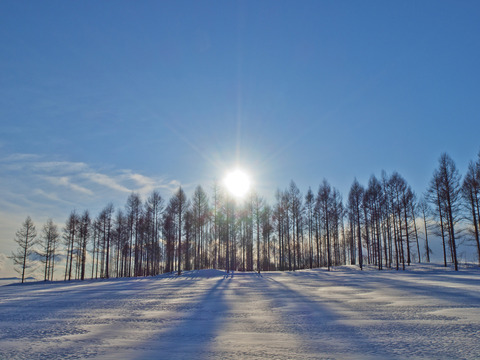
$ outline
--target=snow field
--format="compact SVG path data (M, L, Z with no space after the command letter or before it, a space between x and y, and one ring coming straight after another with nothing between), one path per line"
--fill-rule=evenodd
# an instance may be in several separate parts
M240 273L228 274L215 270L188 272L181 276L167 275L151 278L119 279L78 282L35 283L0 287L0 359L238 359L397 359L414 358L437 359L478 359L480 352L480 270L474 268L457 272L434 265L413 265L406 272L366 270L360 271L353 267L339 267L330 272L320 269L280 273Z

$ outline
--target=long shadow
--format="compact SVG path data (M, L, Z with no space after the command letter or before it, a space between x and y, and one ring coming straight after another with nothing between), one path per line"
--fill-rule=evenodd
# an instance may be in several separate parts
M463 304L466 295L471 297L475 301L480 301L479 291L465 289L459 290L454 288L450 288L446 286L442 286L442 281L456 283L463 285L478 286L480 290L480 277L476 278L471 272L466 272L472 277L467 279L460 277L466 273L456 273L454 272L439 273L435 271L407 272L386 269L382 271L373 270L362 272L344 268L340 270L342 276L338 276L340 272L334 272L336 276L330 278L328 271L321 271L290 273L291 276L296 276L310 278L314 278L321 281L325 284L337 285L345 285L358 288L364 291L375 290L380 285L387 286L391 286L397 289L405 288L414 291L419 294L432 296L429 292L433 287L436 294L439 294L451 300L455 299ZM430 284L422 282L415 283L416 279L437 282L437 284ZM392 275L387 278L384 276Z
M303 348L311 355L321 358L327 357L342 358L394 359L398 357L386 347L376 343L352 326L346 324L346 318L337 313L327 305L306 296L282 283L266 275L267 285L265 289L265 297L273 299L272 305L279 316L283 317L286 327L293 333L299 336L304 343Z
M148 359L208 359L215 355L213 347L215 339L220 333L225 322L225 318L229 307L224 298L224 292L232 280L233 273L227 277L220 278L203 297L193 303L193 311L181 314L177 321L167 323L168 328L138 347L146 349L144 352L135 351L131 358ZM128 355L122 354L122 358L129 358Z
M230 271L229 273L225 273L224 277L226 278L231 277L233 278L234 276L241 277L247 276L248 277L262 277L262 274L264 273L259 273L256 271Z
M356 288L358 292L363 293L378 289L378 282L383 281L383 280L368 272L350 271L342 269L341 271L333 271L331 272L325 271L288 272L288 276L298 277L299 281L303 279L310 279L306 282L310 284L313 279L320 287L337 286L346 286ZM333 274L335 276L329 276Z
M439 270L414 271L398 272L394 270L386 270L378 273L376 270L364 276L362 287L372 289L379 285L393 288L399 290L404 289L406 294L414 293L416 295L426 296L431 297L437 300L447 300L461 305L466 304L480 304L480 278L475 278L475 276L471 271L464 273L445 270L445 272L438 272ZM450 287L442 283L452 283L461 285L467 285L478 288L475 290L460 288ZM349 283L348 286L355 286L355 283ZM471 276L471 278L462 278L466 275ZM392 275L387 278L384 275ZM355 277L355 281L360 280Z
M148 311L143 300L145 292L149 299L154 299L155 292L159 290L160 299L155 299L157 303L162 303L162 299L173 299L180 298L178 294L182 293L183 298L178 301L185 307L185 302L190 301L188 291L189 284L194 284L198 282L187 279L181 279L182 284L163 281L153 278L137 280L133 279L95 281L73 284L61 282L44 286L12 287L0 294L0 358L22 357L8 352L17 350L2 349L2 342L22 342L21 350L25 358L37 359L50 358L53 353L58 358L71 356L76 354L80 357L84 357L85 352L95 353L87 343L70 344L70 348L64 348L60 340L64 336L80 335L89 337L87 333L82 326L89 324L99 328L106 329L122 326L123 322L131 320L143 312ZM42 354L35 350L38 343L53 340L58 347L44 348ZM92 334L92 340L91 345L100 345L99 352L101 353L104 335ZM115 314L128 316L119 321L108 317ZM111 311L118 308L118 312ZM107 318L103 318L104 313Z
M471 273L455 273L450 273L441 273L443 274L433 273L426 275L433 280L440 281L444 281L460 283L466 285L471 285L480 286L480 272L475 274ZM425 278L421 276L417 276L420 278ZM469 277L465 277L466 274Z
M64 312L70 314L74 313L77 310L84 308L90 311L95 309L95 300L109 300L127 298L133 294L137 295L140 293L149 289L146 285L146 281L156 285L154 277L140 282L133 279L92 280L71 283L67 282L41 283L37 286L18 286L10 287L0 295L0 320L6 321L11 318L21 320L24 314L28 314L28 320L32 321L41 320L54 317L56 313ZM126 280L129 283L127 288L125 284ZM38 309L38 311L31 311L34 309ZM169 287L162 284L162 287ZM85 304L91 305L94 307L90 307Z
M471 305L480 306L480 286L477 291L463 288L454 288L442 286L442 280L438 279L432 279L425 277L421 277L422 280L432 280L437 282L437 284L425 283L423 282L415 283L415 278L410 279L413 281L403 280L405 279L390 278L387 283L385 280L385 285L387 285L397 289L405 289L407 294L413 293L416 295L431 297L437 300L446 300L457 304L466 306ZM456 283L458 282L451 278L447 281ZM460 283L465 285L465 283L459 282Z
M476 305L480 304L480 287L476 278L472 275L472 279L466 279L458 277L465 274L452 272L440 273L436 271L406 272L398 272L394 270L386 270L379 272L375 270L358 274L358 272L341 269L345 274L340 277L338 275L329 279L328 272L315 272L305 273L304 276L316 278L324 284L329 284L339 286L346 286L358 289L360 293L363 293L377 290L381 288L390 288L399 291L399 296L402 296L402 289L406 295L413 294L421 296L431 297L435 300L445 300L463 306ZM441 284L444 282L459 284L461 288L450 287ZM469 285L477 289L466 289L461 287L464 285ZM467 275L471 275L470 271Z

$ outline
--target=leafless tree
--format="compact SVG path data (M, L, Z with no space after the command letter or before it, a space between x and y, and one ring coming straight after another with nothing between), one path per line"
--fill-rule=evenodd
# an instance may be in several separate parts
M430 263L430 256L431 250L428 243L428 222L427 217L431 212L431 210L425 198L423 198L419 201L418 206L418 208L422 215L424 225L425 241L426 261Z
M37 234L36 231L35 226L29 215L25 220L20 229L16 232L14 240L18 245L17 251L12 253L10 257L13 261L16 270L21 276L21 282L24 283L25 279L26 271L32 266L28 258L34 253L33 249L35 245L37 245L38 241L36 238Z
M479 233L480 221L480 152L476 163L471 162L469 166L462 185L462 195L464 199L466 208L470 215L469 217L473 228L472 231L476 242L478 255L478 262L480 267L480 237Z
M55 265L56 251L58 243L60 237L57 226L52 219L48 219L44 225L42 229L41 238L41 250L39 253L42 258L45 265L44 272L44 281L53 280L54 274Z
M443 230L445 224L448 231L450 249L455 269L457 271L458 267L455 224L457 223L460 209L460 176L453 160L445 152L440 156L438 168L434 171L429 190L431 200L435 201L438 208L438 214L441 222L442 232L442 238L444 238ZM444 244L444 258L446 263L446 253Z
M307 219L308 247L308 255L309 265L310 269L313 268L313 227L315 200L315 196L310 187L305 196L305 206Z
M358 264L361 270L363 267L363 258L361 230L361 226L362 218L361 211L364 189L359 183L356 178L350 189L348 200L348 210L351 215L350 217L353 222L352 231L352 236L356 236L356 240L358 245Z
M188 209L189 205L187 201L186 195L184 191L181 186L175 193L172 199L173 201L172 203L173 205L178 234L177 239L178 244L177 249L177 272L180 276L182 269L181 271L182 249L183 225L184 217Z
M80 256L80 266L81 270L80 279L83 280L85 279L85 274L87 259L86 260L87 250L87 246L90 239L91 231L91 221L90 216L88 210L85 211L80 219L79 226L79 230L80 250L79 248Z
M63 230L64 235L64 239L66 247L66 263L64 280L71 280L72 274L73 257L74 253L78 251L78 248L75 248L78 232L77 232L80 219L76 211L72 211L69 217Z

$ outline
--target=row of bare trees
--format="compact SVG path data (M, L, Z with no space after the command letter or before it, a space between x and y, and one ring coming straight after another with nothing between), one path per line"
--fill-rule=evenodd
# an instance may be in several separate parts
M449 261L458 269L457 245L459 237L470 237L475 240L480 260L480 153L476 162L471 162L462 183L454 161L446 154L442 154L425 195L420 200L403 177L396 172L388 175L383 171L380 178L372 175L366 187L355 179L351 186L345 204L339 191L323 180L315 194L310 188L304 196L292 180L286 190L277 190L273 207L254 192L241 201L232 197L217 182L213 186L209 197L201 186L197 186L189 200L181 186L167 201L155 190L144 202L136 192L129 196L124 207L116 209L110 203L93 219L87 210L80 214L74 211L70 214L61 232L52 220L48 220L38 238L32 220L28 217L16 235L19 251L12 255L15 264L21 271L23 281L30 257L35 253L41 257L44 267L44 280L52 280L61 270L56 264L61 262L64 266L63 279L68 280L75 279L144 276L208 268L247 271L291 270L318 267L330 267L345 264L358 265L361 269L366 264L375 265L378 269L389 268L403 269L414 261L430 260L429 235L441 239L445 267Z

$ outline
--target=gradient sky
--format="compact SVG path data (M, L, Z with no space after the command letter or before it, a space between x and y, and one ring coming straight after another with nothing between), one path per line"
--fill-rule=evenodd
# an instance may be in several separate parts
M442 152L449 152L462 172L480 149L480 1L246 1L0 1L0 256L14 250L13 235L27 215L31 215L38 229L49 216L62 225L71 210L90 209L93 216L109 202L122 208L131 190L147 194L157 187L166 198L181 183L189 195L198 183L208 190L214 179L221 179L237 162L249 171L260 194L269 199L293 179L304 194L310 185L315 192L324 177L346 196L355 176L365 185L371 175L398 170L420 195L425 189Z

